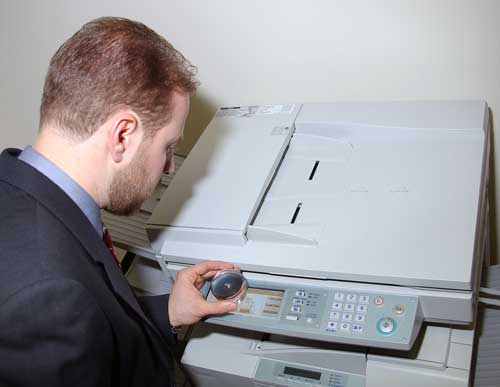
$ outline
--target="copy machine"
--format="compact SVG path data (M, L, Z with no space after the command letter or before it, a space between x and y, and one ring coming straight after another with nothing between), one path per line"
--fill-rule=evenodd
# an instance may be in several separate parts
M195 329L181 360L196 386L333 386L337 387L442 386L465 386L469 384L480 274L488 243L489 110L485 101L440 102L334 103L226 107L219 109L156 206L145 229L164 273L174 277L177 270L209 258L235 263L245 275L249 286L235 313L211 317Z

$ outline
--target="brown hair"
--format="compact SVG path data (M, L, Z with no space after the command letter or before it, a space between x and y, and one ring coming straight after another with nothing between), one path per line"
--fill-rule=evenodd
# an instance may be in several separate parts
M105 17L97 19L86 24L60 47L51 60L44 87L40 110L40 129L52 124L73 136L83 139L90 137L109 116L121 108L130 108L137 113L148 135L166 125L170 119L172 107L172 95L175 90L192 94L198 85L195 79L196 69L169 43L162 37L141 23L121 18Z

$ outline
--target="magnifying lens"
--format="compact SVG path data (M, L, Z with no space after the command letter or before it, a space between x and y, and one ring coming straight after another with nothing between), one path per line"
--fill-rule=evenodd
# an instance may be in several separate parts
M241 272L237 270L223 270L216 273L212 280L210 289L214 297L219 300L232 301L238 301L245 293L248 286L247 281Z

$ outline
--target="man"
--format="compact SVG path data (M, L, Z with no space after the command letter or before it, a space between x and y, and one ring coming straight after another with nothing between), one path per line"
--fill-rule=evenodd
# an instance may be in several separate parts
M198 322L204 315L226 313L236 308L232 302L207 302L198 291L202 283L220 269L234 268L229 263L205 262L180 272L170 296L136 298L122 275L118 264L103 240L108 237L99 217L100 207L118 214L132 213L153 190L163 172L171 173L174 169L173 150L181 138L189 106L189 96L197 88L192 66L169 43L142 24L119 18L102 18L86 24L57 51L50 63L41 102L39 134L34 145L23 150L8 149L0 155L0 333L0 386L168 386L174 383L172 358L169 349L175 342L173 327Z

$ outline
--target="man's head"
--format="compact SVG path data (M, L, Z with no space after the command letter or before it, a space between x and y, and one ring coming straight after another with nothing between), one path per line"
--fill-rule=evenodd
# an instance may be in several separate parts
M132 144L132 159L120 168L119 162L111 178L108 190L108 203L103 207L112 212L118 214L128 215L139 209L144 200L151 195L161 177L162 172L172 174L175 167L173 156L175 147L182 138L182 133L189 108L189 97L185 94L175 93L173 97L172 118L164 127L159 130L154 138L146 138L139 144L137 150ZM112 141L116 148L111 153L115 160L122 160L122 141ZM129 130L125 128L123 132L125 133Z
M195 91L197 84L194 78L195 68L170 44L163 38L143 24L125 19L105 17L87 23L59 48L51 60L44 87L40 111L40 130L52 126L60 128L69 136L77 137L83 140L92 135L105 121L113 113L125 107L134 111L140 118L143 126L149 135L162 127L169 121L172 108L172 95L176 89L190 94Z
M125 19L106 17L89 22L62 45L51 60L45 83L40 110L40 138L49 131L51 139L62 138L73 144L84 144L88 150L101 149L107 154L100 160L101 153L94 155L94 160L106 163L102 167L106 174L96 173L103 182L96 190L101 206L117 213L128 213L138 207L156 185L163 169L173 172L173 148L180 139L189 107L189 95L196 90L195 69L170 43L143 24Z

